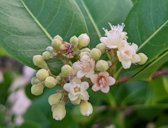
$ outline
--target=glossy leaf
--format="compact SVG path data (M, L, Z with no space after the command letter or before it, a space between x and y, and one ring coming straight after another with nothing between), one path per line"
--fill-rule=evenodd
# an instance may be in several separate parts
M138 68L137 67L132 69L130 73L134 78L134 79L138 79L149 80L152 73L168 60L168 35L167 37L168 31L168 26L167 28L168 22L168 1L166 0L160 0L158 5L158 0L139 0L132 9L125 23L126 25L126 30L128 33L129 41L137 43L140 47L138 52L143 52L147 55L149 59L147 64Z
M32 60L32 56L37 54L41 54L50 43L52 38L53 37L58 34L64 37L67 41L71 36L86 32L92 37L91 40L92 44L90 45L93 46L99 42L99 37L102 32L102 27L106 26L108 22L112 22L114 24L123 22L132 6L132 2L129 0L108 0L104 1L96 0L75 0L42 0L44 1L39 0L33 1L35 0L1 0L0 3L0 45L3 47L11 54L16 58L27 65L33 67Z

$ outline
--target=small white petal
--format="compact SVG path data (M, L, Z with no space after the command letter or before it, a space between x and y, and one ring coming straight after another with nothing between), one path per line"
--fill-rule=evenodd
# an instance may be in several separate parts
M131 61L123 61L121 62L124 69L126 69L130 68L131 64Z
M63 88L67 91L69 92L70 91L70 87L73 85L69 83L67 83L63 85L65 86Z
M89 86L88 82L82 82L81 84L84 88L85 90L89 88Z
M81 78L86 74L82 71L80 69L77 73L77 77L80 78Z
M100 86L99 88L95 83L92 87L93 92L94 91L96 91L100 90Z
M78 99L78 96L73 95L70 93L69 92L68 96L71 101L74 101Z
M101 88L101 91L105 93L108 93L110 89L108 85L107 87Z
M114 85L116 81L113 77L110 76L109 79L109 85Z

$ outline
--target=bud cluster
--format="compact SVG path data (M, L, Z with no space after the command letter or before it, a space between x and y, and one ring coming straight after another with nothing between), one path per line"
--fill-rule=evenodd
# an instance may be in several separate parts
M117 63L121 62L124 69L129 69L132 63L141 65L145 63L148 59L146 55L142 53L136 53L138 48L137 44L127 42L127 33L123 31L124 25L112 26L110 24L111 30L109 31L105 29L105 37L100 38L101 43L97 44L96 47L91 49L87 47L90 42L90 37L85 33L78 36L72 36L68 42L64 41L59 35L55 36L52 41L51 46L48 46L44 52L40 55L34 55L33 60L34 65L40 68L37 72L35 77L33 77L31 82L32 84L31 92L35 95L40 95L43 93L44 87L51 88L55 87L57 84L62 86L62 90L56 91L56 93L49 96L48 101L51 106L51 109L53 113L53 118L56 120L61 120L65 117L66 113L65 105L68 99L70 100L72 104L80 106L80 111L83 116L88 116L93 113L93 108L89 100L89 95L87 91L89 87L95 92L100 90L104 93L109 93L110 87L116 83L116 79L112 76L116 73L114 72L110 72L116 68ZM48 60L52 59L53 57L57 57L63 60L64 64L61 68L61 72L56 76L52 74L46 62ZM103 56L108 56L108 59L104 60Z

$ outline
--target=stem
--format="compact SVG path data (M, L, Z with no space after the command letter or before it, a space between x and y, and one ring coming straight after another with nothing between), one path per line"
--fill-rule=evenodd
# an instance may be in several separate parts
M117 104L116 106L116 101L114 96L109 92L107 95L108 100L110 105L112 108L116 108Z

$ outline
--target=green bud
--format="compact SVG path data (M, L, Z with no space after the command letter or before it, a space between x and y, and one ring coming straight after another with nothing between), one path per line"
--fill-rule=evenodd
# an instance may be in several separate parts
M32 94L37 96L42 94L44 89L44 85L40 83L38 84L36 84L31 87L31 92Z
M47 51L52 53L54 49L52 48L54 47L49 46L46 48L46 52Z
M56 86L57 82L57 81L54 77L50 76L46 78L45 81L45 86L49 88L52 88Z
M106 49L106 45L104 43L100 43L96 45L96 49L97 48L103 53L104 53Z
M37 55L33 56L33 61L34 65L35 65L40 68L47 68L48 67L46 63L41 55Z
M88 48L84 48L79 51L83 52L87 52L90 53L91 50Z
M92 107L91 103L90 103L87 101L82 101L80 104L80 111L83 116L87 116L91 115L93 111L93 107Z
M61 69L61 75L65 77L66 77L72 74L73 72L73 68L69 65L65 64L67 65L64 65Z
M78 37L79 41L79 43L78 47L81 48L88 46L89 42L90 44L90 39L88 35L85 33L83 34L82 34Z
M146 63L148 59L148 57L143 53L138 53L138 54L140 57L140 62L137 63L140 65L142 65Z
M47 51L46 51L42 53L42 56L44 60L48 60L52 58L53 57L51 52Z
M52 47L56 50L60 50L60 49L62 45L62 41L61 40L56 38L57 39L53 39L52 43Z
M99 49L95 48L93 48L90 53L92 59L93 57L94 60L98 60L101 56L101 51Z
M64 95L60 92L58 92L49 96L48 101L50 105L54 105L58 104L61 100L63 96Z
M48 71L44 69L42 69L38 70L38 72L36 74L36 76L39 80L44 81L49 75Z
M62 37L58 35L57 35L53 38L56 39L60 39L58 40L63 41Z
M60 104L54 105L53 112L53 118L56 120L62 120L65 116L66 114L65 103L63 102L58 103Z
M77 48L78 44L78 38L75 36L74 36L70 38L70 43L74 46L72 47Z
M106 71L109 67L108 62L107 62L104 60L99 60L96 64L96 70L101 72Z
M38 77L34 77L31 79L31 83L32 85L40 83L41 81L36 78Z

